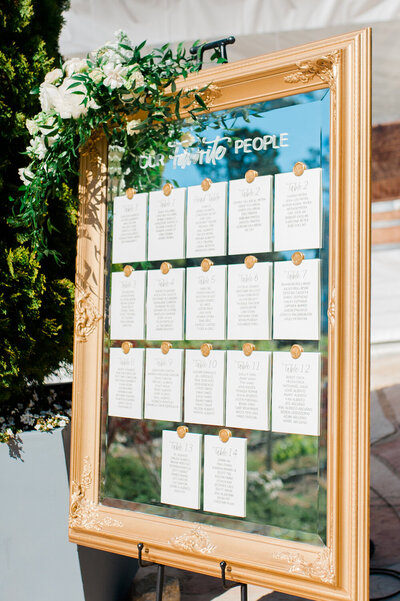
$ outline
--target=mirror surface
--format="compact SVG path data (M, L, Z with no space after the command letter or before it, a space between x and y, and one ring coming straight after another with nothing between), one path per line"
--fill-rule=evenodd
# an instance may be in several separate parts
M329 90L325 89L306 94L291 96L263 103L207 114L197 123L183 122L182 143L171 149L171 157L142 157L140 165L132 164L128 153L116 143L109 146L108 242L106 260L106 304L105 309L102 414L102 442L100 502L107 506L121 507L138 512L211 525L234 530L319 544L325 544L326 530L327 397L328 363L327 359L329 239L329 154L330 98ZM143 169L143 193L161 189L166 182L171 182L177 188L199 185L206 177L215 182L227 182L243 178L248 169L257 171L259 176L291 172L298 161L305 163L308 169L322 168L322 244L320 249L299 249L306 259L320 258L321 273L320 332L319 340L300 340L304 351L321 353L320 435L316 436L234 428L230 428L232 436L247 439L247 497L245 518L183 508L161 503L162 431L176 429L179 423L145 419L141 420L108 416L109 359L110 348L121 347L121 340L110 340L111 273L122 271L125 264L110 263L113 231L113 199L125 193L133 169ZM252 340L256 351L288 351L297 340L273 340ZM293 250L257 253L258 262L290 261ZM227 340L207 340L215 350L241 350L243 341ZM214 265L228 265L242 263L245 255L225 255L212 258ZM191 424L190 433L217 435L221 426ZM162 261L130 262L135 271L159 270ZM199 258L169 260L174 268L199 266ZM131 340L134 348L160 348L161 341ZM172 343L174 348L199 349L200 341L183 340ZM150 169L159 175L146 185L145 172ZM272 221L272 240L275 226Z

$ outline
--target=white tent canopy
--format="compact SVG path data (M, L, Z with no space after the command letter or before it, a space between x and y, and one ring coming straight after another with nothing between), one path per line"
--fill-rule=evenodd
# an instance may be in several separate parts
M112 39L116 30L124 29L135 44L147 40L148 45L158 45L168 42L186 41L189 47L194 40L210 41L231 35L236 36L236 43L228 48L228 59L232 61L263 54L367 26L373 26L373 123L382 123L400 120L400 85L398 76L400 69L400 0L228 0L224 2L216 0L113 0L71 0L71 7L65 16L66 22L61 35L60 50L64 57L83 56Z
M400 19L400 0L394 0L254 0L129 0L72 0L70 9L66 16L66 24L61 39L62 50L67 55L85 53L96 48L112 37L114 31L122 28L128 32L134 42L146 39L150 45L185 40L212 39L227 35L244 36L250 35L352 25L354 29L365 23L371 22L375 23Z

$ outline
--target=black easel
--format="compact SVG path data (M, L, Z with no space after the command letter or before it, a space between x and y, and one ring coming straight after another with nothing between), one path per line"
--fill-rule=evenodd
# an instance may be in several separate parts
M146 562L142 560L142 553L144 546L143 542L137 545L138 551L138 560L139 566L143 568L146 567L153 566L153 565L157 566L157 572L156 595L156 601L162 601L163 590L164 582L164 573L165 565L157 564L153 562Z
M138 549L138 560L139 566L143 568L151 566L157 566L156 600L157 601L162 601L164 581L164 573L165 567L164 565L152 562L143 561L142 554L144 547L144 543L138 543L137 547ZM219 565L221 570L221 576L223 589L228 590L237 586L241 586L241 601L247 601L248 597L248 593L247 584L230 581L228 582L226 579L227 562L221 561Z
M235 43L235 36L230 36L226 38L212 42L207 43L194 46L190 48L190 53L197 57L197 65L199 66L199 70L201 70L203 64L203 60L204 52L208 50L215 49L213 50L219 49L220 55L223 60L228 63L226 46Z
M226 572L227 564L224 560L220 562L222 584L223 584L224 589L228 590L237 586L241 586L241 601L247 601L248 597L248 591L247 584L230 581L228 585L226 578Z

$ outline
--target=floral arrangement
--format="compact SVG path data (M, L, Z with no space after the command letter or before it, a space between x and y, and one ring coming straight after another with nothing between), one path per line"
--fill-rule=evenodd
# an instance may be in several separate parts
M25 154L29 157L29 165L18 170L22 182L20 199L14 200L15 209L12 224L29 234L20 235L21 240L29 244L40 261L50 254L62 263L63 258L49 247L48 234L56 230L50 218L51 199L65 196L64 185L78 169L79 151L89 139L93 131L103 131L109 142L109 175L121 177L121 157L126 156L130 166L123 174L128 185L140 189L151 189L157 187L161 176L160 169L134 169L142 155L169 154L171 144L178 142L185 147L195 142L193 136L184 130L181 115L182 108L196 121L207 108L203 94L209 86L200 89L184 88L177 91L176 80L199 69L194 57L189 56L181 43L173 53L168 44L145 53L145 42L135 47L124 32L118 31L114 42L106 44L85 59L73 58L47 73L43 82L31 92L39 96L41 111L33 118L26 121L31 138ZM19 403L7 417L0 417L0 442L7 442L20 432L33 429L46 431L64 425L69 421L70 405L65 399L60 405L51 390L45 400L45 408L35 409L39 404L32 385L32 400L27 404ZM76 212L77 208L69 198L71 205L68 210ZM224 61L216 53L211 60Z
M26 225L31 233L31 244L40 256L53 252L47 248L46 231L52 231L47 205L49 195L60 190L69 173L77 170L78 151L87 141L93 131L102 129L108 138L128 153L130 162L134 164L143 154L168 153L172 142L179 141L184 145L192 144L192 135L183 132L180 111L182 107L194 119L207 108L202 96L209 86L199 89L184 88L177 91L176 82L178 77L185 77L199 68L193 57L187 56L183 45L179 44L175 53L167 45L142 55L145 43L134 47L125 33L119 30L116 34L116 42L108 43L84 59L73 58L47 74L43 83L33 91L39 94L42 111L26 123L32 138L26 151L31 163L18 171L23 182L21 207L14 223ZM130 185L140 189L144 186L149 187L157 173L151 170L132 170ZM224 61L215 55L213 60Z

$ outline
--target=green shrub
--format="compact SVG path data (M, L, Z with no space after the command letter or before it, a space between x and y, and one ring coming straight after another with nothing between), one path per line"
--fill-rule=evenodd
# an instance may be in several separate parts
M17 230L10 225L13 208L10 197L16 198L21 184L17 169L25 164L23 154L30 137L25 125L26 118L34 116L40 109L37 96L31 94L31 89L43 80L46 72L59 63L58 40L63 20L62 13L68 8L69 0L2 0L0 12L0 319L0 431L6 425L15 431L30 426L19 419L28 407L39 416L42 409L48 409L48 397L41 399L41 384L44 377L54 371L60 363L71 359L73 323L73 290L75 239L75 214L70 209L73 199L74 180L65 186L62 195L49 199L53 223L57 229L50 234L52 246L63 256L64 264L57 265L53 258L39 260L29 245L29 233L23 229Z

